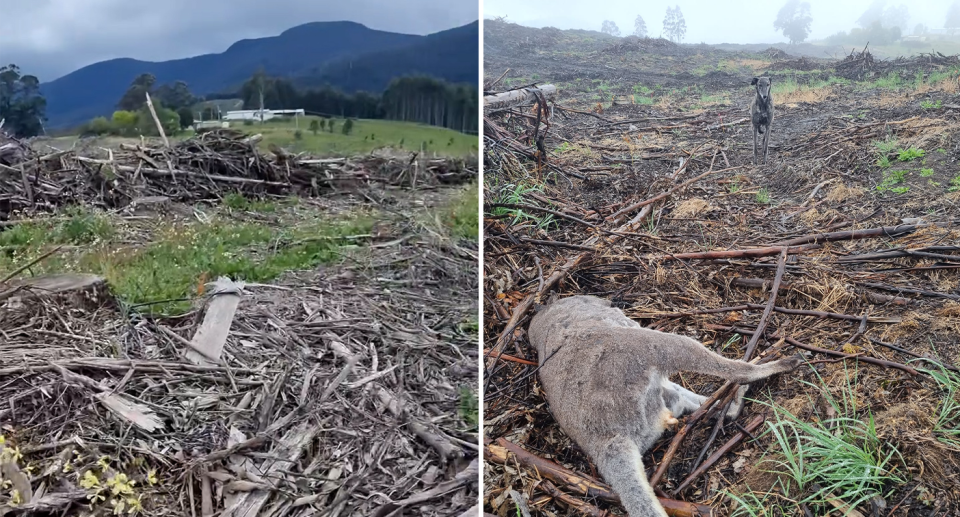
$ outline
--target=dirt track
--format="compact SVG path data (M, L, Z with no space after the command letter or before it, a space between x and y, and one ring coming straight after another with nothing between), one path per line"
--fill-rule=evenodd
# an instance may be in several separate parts
M659 40L590 38L581 33L531 29L495 22L486 24L485 76L489 84L511 69L493 91L535 82L557 84L559 93L549 127L539 126L549 161L539 170L532 159L535 109L495 114L487 120L485 167L485 349L498 351L498 338L521 301L564 265L555 289L562 295L591 294L606 297L646 326L692 336L732 358L739 358L769 299L778 254L673 260L677 254L778 246L794 239L767 332L759 353L791 352L799 345L818 347L804 373L754 386L749 396L771 401L803 422L831 422L828 393L836 397L852 389L858 404L848 417L875 420L882 451L896 450L903 460L893 469L903 477L872 487L881 498L856 505L865 516L878 504L897 515L953 515L960 510L960 455L930 420L947 397L930 378L863 361L877 359L904 365L915 354L956 365L960 359L960 127L954 60L874 61L867 69L778 53L731 53L700 46L681 46ZM714 506L719 515L731 515L736 506L724 493L765 500L763 515L820 515L827 510L817 503L790 504L816 491L809 487L784 493L785 477L761 458L782 460L769 434L739 445L681 491L675 489L694 468L714 425L700 423L681 445L658 488L676 498ZM536 358L523 333L530 313L525 313L511 333L492 377L486 377L485 440L504 439L586 476L597 476L588 460L551 420L534 373ZM537 474L485 463L485 508L502 516L514 513L513 488L536 515L563 515L568 507L537 486ZM751 94L749 78L762 73L789 87L775 92L777 110L768 165L754 166L747 107ZM903 233L882 232L868 239L837 235L819 245L815 235L917 223L934 223ZM650 212L628 229L620 226L640 211L622 209L701 177L644 209ZM718 380L684 374L674 380L707 395L720 387ZM747 406L739 424L764 414L767 424L779 422L777 414L756 402ZM562 487L567 494L605 510L621 511L618 505ZM673 435L670 431L643 461L658 466ZM707 456L737 432L729 424L705 451ZM824 350L864 357L859 363L824 354ZM569 217L549 216L535 207L547 208ZM950 425L960 429L960 415L952 414ZM619 237L598 232L618 229Z

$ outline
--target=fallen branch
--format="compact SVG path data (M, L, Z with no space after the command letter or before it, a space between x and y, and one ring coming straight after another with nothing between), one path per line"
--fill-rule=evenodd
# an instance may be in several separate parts
M609 486L597 480L570 470L550 461L531 454L515 444L503 438L498 438L495 443L486 443L484 449L484 460L503 465L515 462L535 472L540 476L570 490L587 497L594 497L610 503L620 504L620 499ZM657 498L671 517L711 517L716 514L707 506L661 498Z
M476 457L470 463L467 468L460 472L451 480L443 482L431 489L405 499L389 503L383 506L373 513L371 517L384 517L391 514L404 507L428 501L434 498L447 494L464 486L472 482L476 482L479 476L479 462Z
M699 252L683 253L668 255L647 255L642 258L649 260L695 260L718 259L761 257L779 255L785 248L788 254L800 254L813 249L819 249L820 245L813 245L787 247L779 246L737 250L730 250Z
M889 285L876 283L856 282L860 285L867 287L899 293L904 293L915 294L928 297L939 298L954 300L960 300L960 295L956 295L931 291L909 288Z
M778 265L773 284L766 306L757 327L758 331L751 338L747 345L743 360L748 362L751 358L759 340L763 335L767 326L770 315L773 311L779 289L785 270L787 254L787 249L783 248L779 258Z
M560 501L569 507L584 515L592 517L607 517L611 515L610 513L602 510L591 504L573 497L561 491L552 483L548 480L544 480L537 486L555 499Z
M764 309L764 304L742 304L742 305L684 312L636 314L632 317L639 318L678 318L698 315L715 314L749 310ZM861 321L864 317L854 315L810 310L792 309L776 306L772 310L783 314L815 317L854 321ZM879 317L867 317L868 323L879 323L896 324L901 322L901 318ZM781 283L781 290L786 288Z
M463 451L443 436L437 433L431 431L423 424L414 420L407 411L403 410L401 400L389 392L383 386L379 386L378 396L380 400L394 416L406 422L408 427L414 434L438 453L444 463L452 459L463 457Z
M548 84L538 87L525 88L514 90L492 95L485 96L483 100L484 104L484 113L488 115L500 111L537 102L540 96L550 99L555 98L557 91L556 86Z
M867 238L882 237L888 237L892 238L902 236L913 232L921 228L934 225L930 223L922 223L913 225L902 225L859 230L844 231L809 235L778 242L773 244L775 246L792 246L811 243L819 244L843 240L855 240ZM957 223L955 221L946 223L950 225Z
M747 436L747 433L752 433L761 425L764 420L764 415L758 415L743 428L747 432L741 431L738 432L732 437L714 453L710 456L696 469L688 475L688 477L681 482L676 489L671 492L671 496L675 496L706 472L714 464Z
M889 361L859 354L848 354L818 347L800 342L791 337L780 334L773 334L768 337L775 340L784 339L786 343L795 347L810 351L844 359L855 359L867 363L901 370L913 376L918 376L920 372L904 364ZM717 330L737 333L745 335L753 335L754 330L744 328L712 324L706 324L705 328L713 330Z
M900 297L883 295L867 291L862 294L866 297L868 301L880 304L893 303L899 305L906 305L912 302L910 299ZM731 285L739 287L766 289L769 281L758 278L740 278L738 277L731 280ZM781 284L780 290L789 290L795 287L793 284Z

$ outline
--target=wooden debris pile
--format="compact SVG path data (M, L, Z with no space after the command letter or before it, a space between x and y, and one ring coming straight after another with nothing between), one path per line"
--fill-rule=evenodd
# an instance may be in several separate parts
M873 56L865 46L860 52L853 48L850 54L836 64L836 71L838 75L849 80L861 80L874 70L876 63Z
M74 150L40 154L15 141L0 144L0 221L15 211L46 210L63 204L80 202L111 208L123 207L140 197L164 196L176 201L188 202L219 197L229 192L314 195L337 189L355 189L372 184L406 187L423 187L469 182L477 177L477 167L461 160L445 159L424 159L417 156L392 157L372 155L349 158L317 159L294 155L272 145L270 155L258 152L259 135L247 136L230 130L213 130L167 148L125 144L118 151L108 150L96 157L84 156Z
M476 300L461 294L476 289L476 250L452 248L423 236L372 250L371 263L360 270L347 269L291 274L272 285L246 285L223 278L207 285L203 308L176 319L149 319L122 313L108 297L102 279L84 276L44 277L0 282L0 329L4 359L0 365L0 447L0 515L110 515L275 517L399 515L456 516L475 505L478 492L478 442L476 423L465 418L465 396L476 383L477 338L459 325L476 317Z
M21 163L26 160L30 153L29 147L24 143L6 134L0 126L0 165L9 166Z

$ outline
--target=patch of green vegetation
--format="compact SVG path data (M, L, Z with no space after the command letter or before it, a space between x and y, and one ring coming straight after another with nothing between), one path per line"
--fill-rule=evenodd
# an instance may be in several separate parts
M761 204L766 204L770 203L771 198L769 193L766 188L761 188L756 195L756 201Z
M833 510L830 499L852 509L883 492L884 486L905 481L896 472L902 465L903 459L894 445L882 440L878 435L872 413L858 407L851 376L848 372L847 381L841 389L839 398L833 395L830 388L820 378L817 384L801 381L823 397L829 411L815 410L817 414L805 421L773 402L758 402L773 409L774 415L763 434L772 437L777 456L761 460L760 466L766 465L778 477L773 492L781 492L780 497L770 494L734 497L739 506L733 516L771 515L768 511L772 505L786 505L789 510L781 515L802 514L800 507L811 507L820 514ZM808 407L817 408L822 407L810 401Z
M898 89L903 85L903 81L899 74L893 72L885 76L879 78L875 81L867 84L873 87L883 89Z
M532 213L519 209L497 207L493 210L492 215L497 216L509 216L513 217L512 225L515 225L521 221L526 220L534 223L537 228L546 229L556 222L553 214ZM496 199L498 204L528 204L525 195L530 192L541 192L544 190L539 186L529 186L522 183L518 183L515 185L511 184L505 185L499 189Z
M920 158L924 156L925 152L923 149L911 148L906 149L899 150L897 159L902 162L911 161L917 158Z
M876 165L882 168L888 168L890 167L892 162L891 161L887 155L882 155L878 157L876 164Z
M650 105L654 104L654 99L651 97L639 96L634 96L634 99L637 104L644 105Z
M930 177L934 175L934 170L931 168L921 168L920 172L920 176L923 177Z
M633 91L638 94L642 94L646 95L649 94L653 92L653 90L648 87L641 84L637 84L633 86Z
M922 109L939 109L942 107L942 103L941 99L934 102L925 100L921 101L920 105Z
M472 388L465 386L461 386L459 396L458 411L461 418L468 426L470 430L477 430L479 422L479 403L477 395Z
M301 137L296 139L297 125L306 129L316 117L301 117L299 122L287 119L279 119L275 122L244 127L244 132L263 134L261 145L265 150L271 144L296 152L305 152L320 156L350 156L369 153L376 149L388 146L446 156L464 156L478 154L479 137L444 128L413 123L387 120L353 120L350 132L344 133L345 121L341 119L323 119L320 132L301 132ZM334 122L333 131L327 122Z
M739 179L735 178L728 184L728 192L732 194L739 192L743 189L739 182Z
M889 153L896 149L898 145L898 140L891 138L880 141L874 141L873 144L881 153Z
M936 370L917 368L932 377L944 395L940 398L935 414L936 419L933 430L933 434L937 440L955 449L960 449L960 375L942 368Z
M45 245L78 245L91 244L109 239L118 233L114 223L104 214L77 207L70 207L65 212L64 216L57 218L52 218L48 221L40 221L18 224L10 227L0 233L0 248L21 248Z
M946 150L943 148L939 148L935 151L938 153L942 155L946 155Z
M480 221L479 212L479 189L477 184L471 183L462 188L452 199L447 208L445 219L450 230L455 237L477 240L479 236Z
M877 191L882 193L888 191L900 194L908 191L910 187L904 186L897 187L895 186L905 182L905 178L908 173L906 170L892 170L884 173L881 183L876 187Z
M248 198L238 193L230 193L223 197L223 205L233 210L244 211L268 213L276 212L278 208L277 203L269 201Z
M935 71L930 73L927 79L927 84L933 84L947 79L951 79L957 77L958 73L960 73L960 69L955 67L951 70L947 70Z
M717 94L719 95L709 95L705 94L701 96L700 101L703 104L720 104L724 105L729 103L725 95Z
M713 71L715 68L709 64L705 64L697 67L690 71L692 74L698 77L702 77Z
M278 227L260 223L249 223L214 217L202 222L161 223L150 230L152 239L148 244L131 246L125 243L132 235L123 235L117 225L102 215L83 213L55 223L23 223L0 233L5 248L0 257L0 273L11 271L35 258L52 245L65 243L86 244L55 255L31 268L32 273L72 272L97 274L105 278L121 302L155 314L178 314L190 308L189 298L196 293L202 279L211 281L222 275L249 282L263 282L275 278L285 271L307 269L340 259L343 247L353 244L355 235L369 233L373 218L363 214L339 215L334 220L324 213L297 213Z
M960 175L957 175L957 176L951 179L949 185L950 183L950 187L948 189L949 192L953 192L960 191Z

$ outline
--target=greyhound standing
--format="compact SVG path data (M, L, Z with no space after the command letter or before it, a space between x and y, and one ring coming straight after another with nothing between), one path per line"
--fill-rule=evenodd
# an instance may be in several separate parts
M766 164L769 134L775 116L774 109L774 104L771 92L771 80L767 77L754 77L750 84L755 86L756 93L750 105L750 110L753 129L754 145L754 163L758 164L758 136L762 135L762 147L763 163Z

